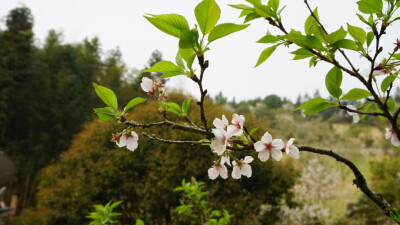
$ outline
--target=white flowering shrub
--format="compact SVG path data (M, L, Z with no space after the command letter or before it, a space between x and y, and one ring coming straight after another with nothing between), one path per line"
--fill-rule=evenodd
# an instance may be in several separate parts
M357 2L358 8L357 17L364 23L363 28L347 24L346 28L341 27L335 31L328 31L320 21L317 7L313 11L307 0L303 2L310 15L305 21L304 32L294 29L285 28L283 17L285 7L277 0L269 0L265 2L258 0L246 0L245 4L229 5L240 10L240 17L244 17L244 24L218 23L221 11L215 0L202 0L196 7L194 11L197 23L194 27L190 27L185 17L177 14L145 15L146 19L161 31L178 39L178 47L175 61L162 61L143 71L162 73L162 78L172 78L179 75L185 76L198 86L200 94L197 104L200 109L200 117L202 124L193 123L189 114L190 98L181 103L169 102L162 83L144 77L140 86L159 106L160 120L152 123L142 124L137 121L129 121L126 116L129 109L145 101L141 98L133 98L122 111L118 107L117 98L112 90L94 83L95 91L107 106L94 110L102 122L114 119L128 127L111 138L119 146L126 147L130 150L136 150L138 137L134 130L138 127L145 129L150 127L167 126L174 130L204 135L204 140L174 140L145 133L141 134L150 140L174 144L201 145L207 146L215 155L215 160L208 171L210 179L227 179L230 172L232 178L251 177L252 173L251 163L255 160L250 154L258 153L258 159L265 163L270 157L277 161L281 160L284 152L296 159L302 158L299 152L304 151L331 157L344 164L352 171L355 177L354 184L388 216L400 224L398 217L392 205L382 196L374 192L368 185L362 173L352 161L343 157L332 151L308 146L297 146L293 144L294 138L290 138L286 144L281 138L274 139L267 131L258 141L253 135L256 128L246 128L244 115L233 114L230 123L225 116L213 119L214 128L211 128L203 102L208 92L203 85L203 79L209 63L206 57L210 44L218 40L248 27L253 20L262 19L281 33L276 34L268 33L257 42L270 45L262 51L255 66L263 63L279 48L283 46L297 49L291 52L296 60L309 59L310 68L324 62L333 67L326 73L325 86L331 96L328 100L320 97L311 99L296 109L306 114L313 114L332 107L343 109L352 117L355 124L366 116L374 116L382 118L389 124L385 136L395 146L399 146L400 128L398 122L400 107L397 107L392 97L393 84L399 73L398 66L400 62L400 40L396 40L383 60L377 60L383 51L380 40L393 23L400 19L397 15L397 11L400 6L400 0L361 0ZM344 93L341 87L344 75L358 80L361 85ZM369 63L369 67L361 71L350 59L348 55L356 53ZM175 114L183 119L181 123L169 120L169 114ZM360 101L360 104L355 106L346 104L346 100ZM314 211L315 205L305 206L301 210ZM237 152L249 154L243 158L237 158ZM318 215L308 215L314 218L325 214L321 211ZM198 63L198 70L193 65L196 58ZM378 81L377 76L386 76L383 80Z

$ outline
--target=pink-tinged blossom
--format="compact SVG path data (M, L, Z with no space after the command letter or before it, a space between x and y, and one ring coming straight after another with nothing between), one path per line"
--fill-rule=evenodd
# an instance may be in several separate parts
M228 135L227 131L220 129L212 129L213 135L214 133L215 138L216 139L212 140L210 147L219 155L221 155L225 152L227 144L228 145L230 145L229 138L232 136Z
M245 120L244 116L242 115L233 114L232 119L232 125L229 125L227 129L228 133L232 136L241 136L243 132L243 127Z
M214 180L219 176L221 176L221 178L226 179L228 176L228 172L227 168L223 163L215 162L213 166L208 170L208 174L210 179Z
M138 135L133 131L128 131L122 134L122 135L116 143L119 147L123 147L126 146L128 150L134 151L138 146Z
M392 129L386 128L386 135L385 133L386 139L390 139L391 143L395 146L400 146L400 142L395 131Z
M358 113L354 112L352 112L348 111L347 113L352 116L353 116L353 123L358 123L360 119L360 117ZM347 109L348 108L352 110L357 111L357 108L352 105L347 105Z
M232 178L236 179L240 179L242 174L244 176L245 176L249 178L252 174L252 170L250 165L248 164L251 163L253 161L253 157L249 156L244 157L246 158L236 161L232 161L233 169L232 174Z
M226 153L230 151L228 149L223 155L221 158L221 164L223 164L227 163L227 165L231 166L230 158L229 154Z
M291 138L288 142L284 148L285 148L285 152L288 153L286 154L296 159L299 159L299 150L295 145L294 147L293 143L295 139L293 138Z
M214 128L221 129L227 131L227 126L228 128L229 123L227 119L223 114L222 116L222 120L218 118L215 118L213 122L213 125L216 127Z
M141 84L140 84L143 91L147 92L148 93L150 94L148 95L155 96L155 93L154 84L153 80L150 79L146 77L143 77L142 80Z
M283 141L280 139L275 139L273 140L271 135L267 132L263 135L261 141L257 141L254 145L255 151L259 152L258 156L261 161L264 162L268 160L271 153L273 159L274 158L276 161L280 161L283 156L281 150L283 149L284 145Z

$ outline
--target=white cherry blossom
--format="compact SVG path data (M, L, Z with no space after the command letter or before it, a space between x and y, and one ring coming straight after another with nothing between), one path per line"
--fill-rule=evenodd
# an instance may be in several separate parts
M254 145L255 151L259 152L258 156L261 161L264 162L268 160L270 155L271 153L273 158L277 161L280 161L283 156L282 153L281 149L283 149L284 145L283 141L280 139L275 139L273 140L271 135L267 132L263 135L261 141L257 141Z
M208 170L208 174L210 179L214 180L219 176L221 176L221 178L226 179L228 176L228 172L227 168L223 163L215 162L213 166Z
M229 154L226 153L230 151L228 149L221 158L221 164L223 164L227 163L227 165L232 166L230 161L230 157Z
M142 80L141 84L140 84L143 91L144 91L150 94L150 95L154 95L155 93L154 84L153 80L150 79L146 77L143 77Z
M352 112L348 111L347 113L352 116L353 116L353 123L358 123L360 119L360 117L358 113L354 112ZM352 105L347 105L347 109L348 108L352 110L357 110L357 108Z
M213 124L215 127L215 128L224 130L226 131L229 124L229 123L226 117L224 116L226 115L222 115L222 120L218 118L215 118L213 122Z
M122 135L116 143L119 147L123 147L126 146L128 150L134 151L138 146L138 135L133 131L128 131L122 134Z
M395 131L392 129L386 128L386 133L385 135L386 139L390 139L391 143L395 146L400 146L400 142Z
M243 115L233 114L232 119L232 125L229 125L227 129L228 133L232 136L241 136L243 132L243 127L245 120L244 116Z
M286 145L285 147L285 151L287 154L288 155L296 159L299 159L299 150L295 145L294 147L293 143L295 139L294 138L290 138L290 139Z
M214 133L215 138L216 139L212 140L210 147L219 155L221 155L225 152L227 144L228 145L230 145L229 141L230 135L228 135L227 131L226 131L222 129L212 129L213 135Z
M233 169L232 174L232 178L236 179L240 179L242 174L244 176L245 176L249 178L252 174L252 170L250 165L248 164L251 163L253 161L253 157L249 156L244 157L246 158L236 161L232 161Z

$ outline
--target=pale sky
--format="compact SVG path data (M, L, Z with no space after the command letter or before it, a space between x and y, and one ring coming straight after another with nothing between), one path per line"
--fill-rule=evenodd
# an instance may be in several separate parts
M163 53L164 60L174 61L178 46L178 39L161 32L146 20L143 16L147 13L156 14L177 13L185 16L193 29L195 22L194 9L199 1L185 0L148 0L144 1L124 0L17 0L1 0L0 15L3 19L0 25L1 30L5 28L4 18L11 9L20 6L26 6L30 8L34 16L34 30L38 43L42 43L50 28L64 33L64 42L81 42L85 37L92 38L98 36L105 52L118 46L123 54L123 58L128 67L140 69L144 67L153 50L158 49ZM293 47L288 48L282 47L278 48L268 61L258 67L254 68L261 51L270 45L255 43L259 39L265 35L268 28L274 34L281 34L277 29L271 28L267 22L258 19L252 22L251 26L244 30L214 42L210 45L211 51L205 53L210 65L205 74L204 86L213 97L221 91L230 99L234 97L238 100L249 99L274 94L295 100L299 93L303 94L307 92L312 95L318 87L322 96L328 96L325 86L325 75L332 66L321 62L314 68L308 69L308 60L302 60L292 61L293 55L288 53L297 49ZM347 27L346 23L366 28L358 19L356 15L357 5L355 0L308 0L313 9L317 4L321 21L329 32L335 31L342 26ZM288 5L283 12L283 24L288 31L292 28L304 32L304 22L309 14L303 0L281 0L281 5ZM238 18L240 11L227 6L227 4L246 4L245 0L216 0L221 9L221 15L219 23L226 22L242 23L243 19ZM199 96L197 86L190 80L183 76L172 77L168 86L181 87L184 91ZM386 52L393 49L393 42L400 37L400 25L389 27L388 35L383 38L384 53L381 57L386 57ZM345 92L355 87L361 87L359 82L353 78L345 75L343 81L342 88ZM358 55L350 53L350 57L361 71L368 65L366 61L360 59ZM339 58L343 65L348 66L343 59Z

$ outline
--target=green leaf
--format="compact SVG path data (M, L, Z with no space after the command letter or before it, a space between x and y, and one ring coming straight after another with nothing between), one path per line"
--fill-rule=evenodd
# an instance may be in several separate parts
M318 97L308 101L294 110L294 111L302 109L304 109L306 110L302 113L305 114L311 114L319 112L330 107L332 105L324 99L320 97Z
M244 22L245 23L246 23L255 19L259 18L261 17L257 14L255 13L251 13L247 15L246 16Z
M318 23L314 18L312 15L309 15L305 23L305 25L304 29L306 34L308 35L312 35L316 29L317 30L319 28L319 24ZM317 7L313 12L313 13L317 18L318 20L318 14Z
M180 51L178 51L176 55L175 61L177 65L183 69L187 68L185 66L185 65L184 61L180 53Z
M267 34L267 35L263 37L256 42L261 43L274 43L280 40L280 39L273 35L269 34Z
M368 32L367 35L367 46L369 47L373 40L375 36L373 32L371 31L372 32Z
M138 220L137 218L136 223L135 225L145 225L143 221L139 219Z
M395 101L394 103L393 99L389 98L387 102L388 107L390 111L393 111L395 108Z
M277 11L279 7L279 0L269 0L268 2L268 6L270 7L275 11Z
M165 78L172 77L178 75L184 74L184 70L180 68L180 67L169 61L160 61L155 64L150 68L142 72L160 72L165 73L160 77Z
M115 119L116 117L116 116L111 107L105 107L103 108L95 108L94 111L98 116L99 118L99 122L104 122Z
M191 96L189 99L184 100L184 102L182 104L182 112L186 115L187 115L189 110L191 100Z
M338 98L341 96L342 92L341 88L340 87L342 82L342 78L343 78L341 69L335 66L330 70L326 76L325 81L326 87L328 91L333 97Z
M364 44L366 39L366 32L361 28L347 24L349 33L354 39L362 44Z
M148 14L151 16L144 16L147 20L159 29L164 32L175 37L180 38L180 34L182 30L188 30L190 29L187 21L183 16L176 14L170 14L154 15Z
M104 103L116 110L118 107L117 98L115 94L112 90L102 86L98 85L97 84L93 82L93 85L95 89L96 94L101 98Z
M332 44L338 41L342 40L346 37L347 33L343 28L344 27L340 27L337 31L333 32L327 36L327 39L328 43Z
M312 65L313 66L315 67L318 61L317 62L318 58L315 56L314 56L310 59L309 63L309 67L310 69Z
M253 8L249 6L242 4L235 5L229 4L228 5L230 6L237 9L248 10L253 10Z
M359 11L366 14L378 13L382 13L381 12L383 8L383 4L382 0L362 0L357 2Z
M179 49L179 52L183 59L186 61L187 65L188 68L192 68L192 65L194 60L196 56L196 54L194 50L192 49Z
M366 24L369 25L368 21L361 15L360 14L356 14L361 21Z
M260 55L256 65L254 66L256 67L267 60L270 57L277 47L277 45L275 45L270 47L269 47L262 51Z
M344 40L340 40L331 45L331 47L339 48L343 48L352 50L357 51L358 49L358 48L357 44L353 41L348 39L342 39Z
M251 135L255 133L258 129L257 127L255 128L253 128L249 133L249 135Z
M182 116L182 112L180 107L177 103L173 102L166 102L165 104L168 106L167 111L177 114L177 115Z
M300 33L300 32L292 30L291 32L285 35L279 37L281 37L287 39L298 45L302 47L314 49L318 51L324 51L325 49L322 44L320 40L313 36L305 36Z
M394 75L390 75L388 76L383 80L381 84L381 88L382 92L386 92L386 91L389 87L392 82L398 77Z
M216 40L233 33L244 29L248 27L251 24L244 24L242 25L230 23L223 23L225 24L220 24L214 27L211 31L208 37L209 44L210 43Z
M363 99L367 97L371 96L371 93L366 90L358 88L355 88L351 90L340 99L343 100L358 100Z
M184 49L191 49L195 46L197 39L195 35L194 35L192 31L190 31L182 30L180 35L179 44L179 48Z
M124 107L124 111L126 111L133 107L146 101L146 99L138 97L135 98L129 101L125 108Z
M295 56L293 59L293 60L297 60L306 58L314 56L314 54L306 49L302 48L300 48L292 52L289 53L296 55Z
M270 7L263 5L259 5L261 6L256 6L254 9L256 13L257 14L262 17L268 18L269 17L276 17L276 13L275 13L272 11L271 11Z
M202 31L203 35L205 35L209 33L215 26L219 19L220 15L221 12L219 7L214 0L204 0L198 4L195 9L195 15L201 31Z

